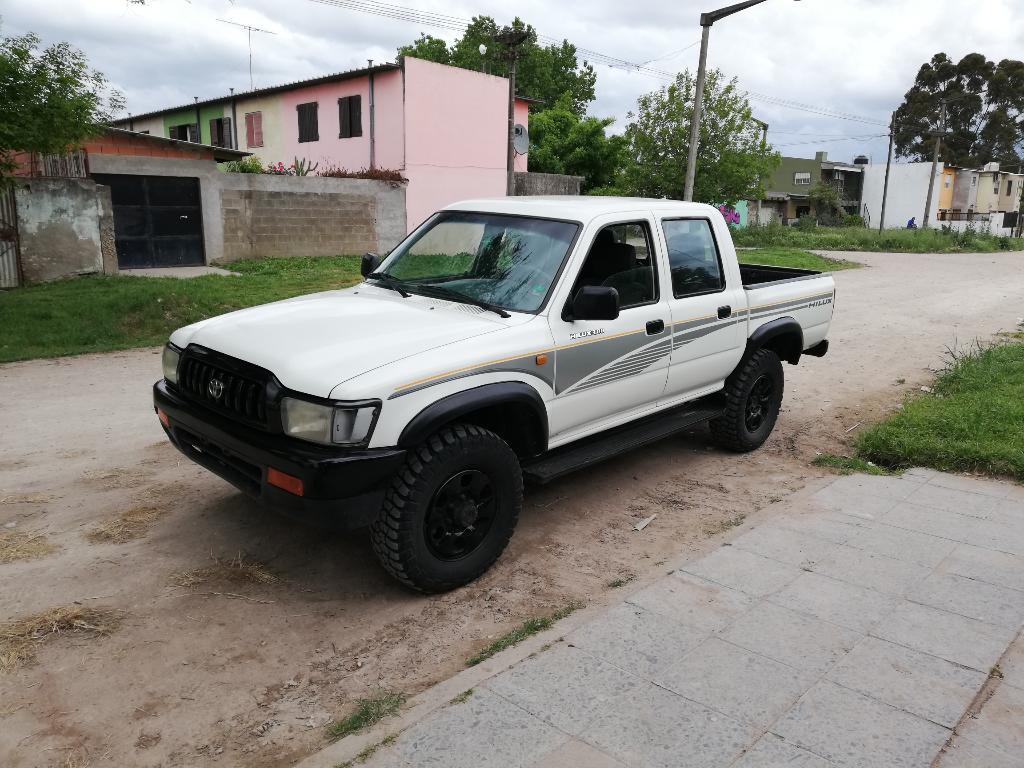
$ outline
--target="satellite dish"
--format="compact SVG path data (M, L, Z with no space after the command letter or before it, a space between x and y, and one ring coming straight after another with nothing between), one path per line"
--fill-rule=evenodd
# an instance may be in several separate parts
M513 131L514 136L513 145L516 154L523 155L527 154L529 145L529 135L526 126L519 124L515 124Z

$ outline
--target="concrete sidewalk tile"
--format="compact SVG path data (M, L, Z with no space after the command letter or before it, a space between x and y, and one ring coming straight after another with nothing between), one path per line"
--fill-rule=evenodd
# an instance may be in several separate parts
M916 505L954 512L962 515L982 518L999 502L998 498L973 491L957 490L947 486L943 487L933 481L918 488L903 500Z
M643 683L639 679L581 650L561 644L554 648L527 659L484 683L484 687L543 720L573 735L579 736L604 700L618 695Z
M789 584L802 573L801 569L733 546L723 546L710 554L681 568L684 572L760 597L775 592Z
M773 734L767 733L736 763L734 768L831 768L834 764L819 756L788 743Z
M984 705L979 715L965 722L962 727L962 733L973 741L1003 754L1014 756L1018 761L1017 766L1024 763L1024 689L1003 683L997 686L994 694Z
M811 499L823 508L844 514L859 519L868 521L880 519L901 500L896 498L871 494L859 489L851 494L849 489L831 484L813 495Z
M848 502L852 502L862 495L868 495L894 499L900 502L924 485L924 481L916 477L907 477L896 475L879 475L853 474L840 477L832 483L833 487L845 494Z
M860 640L865 636L860 633L765 601L752 608L719 635L722 639L793 667L810 676L819 677Z
M969 492L997 498L1006 498L1006 485L986 478L960 474L931 471L931 476L927 479L930 486Z
M865 695L945 726L953 728L987 678L986 673L966 668L940 658L875 638L868 638L855 648L826 675L828 679Z
M765 728L791 707L811 682L796 669L738 647L717 638L711 638L687 655L677 664L658 676L657 683L685 697L744 722Z
M731 542L734 547L801 568L806 567L825 557L835 548L835 544L815 536L797 532L789 528L784 528L768 522L749 531Z
M878 525L863 528L852 535L846 543L846 546L862 549L871 553L885 556L934 568L953 551L958 542L936 536L883 523Z
M907 598L912 601L935 607L1017 631L1024 625L1024 592L986 583L949 573L934 573L917 585L908 593Z
M880 766L887 768L921 768L929 766L951 732L936 724L899 710L827 681L821 681L804 696L798 703L771 731L787 741L820 755L842 766L857 768Z
M739 591L688 574L676 573L657 582L653 585L630 596L627 601L653 612L674 619L688 627L701 631L711 632L718 631L755 603L756 599Z
M953 745L946 749L937 764L939 768L1021 768L1021 760L991 749L977 742L973 739L960 735L955 737Z
M566 641L632 674L648 679L676 661L685 653L698 645L708 636L709 632L698 630L630 603L623 603L613 607L597 619L581 627L566 637Z
M581 741L572 739L531 764L531 768L566 768L570 766L582 768L622 768L622 763L612 757Z
M960 544L954 550L941 564L940 571L953 573L969 578L997 585L1024 591L1024 557L977 547L966 544Z
M1021 634L1006 652L1000 663L1000 668L1004 676L1003 683L1024 689L1024 634Z
M400 760L417 768L435 766L442 768L506 768L510 766L527 766L568 740L568 736L500 697L484 690L477 690L466 702L444 708L402 733L384 758L394 755Z
M600 714L588 727L584 740L628 765L646 768L722 768L731 764L747 745L754 741L757 735L756 729L656 686L647 684L613 700L604 703Z
M884 617L890 613L898 603L897 599L888 595L834 579L817 573L805 573L792 584L780 592L767 599L772 602L816 617L865 634Z
M913 586L928 576L932 569L921 565L876 554L848 546L839 546L830 553L829 557L814 564L812 571L833 577L833 578L896 596L901 596Z
M984 521L959 514L949 510L904 502L900 502L884 518L885 524L963 543L972 528L985 522Z
M822 539L835 544L843 544L860 529L871 524L871 520L863 517L850 515L835 511L825 511L812 514L796 515L785 515L773 521L777 526Z
M936 608L903 600L897 609L872 630L872 635L902 645L987 673L992 666L997 662L1015 633L1011 630L968 618Z

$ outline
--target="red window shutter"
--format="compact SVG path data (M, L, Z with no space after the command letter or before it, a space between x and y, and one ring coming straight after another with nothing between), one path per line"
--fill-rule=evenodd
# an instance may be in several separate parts
M254 137L255 141L254 146L263 147L262 119L262 111L253 113Z
M251 147L255 146L254 117L254 113L245 113L246 147Z

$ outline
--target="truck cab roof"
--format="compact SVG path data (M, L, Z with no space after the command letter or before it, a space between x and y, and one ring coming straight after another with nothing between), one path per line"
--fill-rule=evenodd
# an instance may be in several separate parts
M665 199L649 198L598 196L537 196L482 198L462 201L447 206L444 210L477 211L492 213L570 220L585 224L600 216L641 210L654 211L662 215L687 216L706 216L710 213L719 214L717 209L707 204Z

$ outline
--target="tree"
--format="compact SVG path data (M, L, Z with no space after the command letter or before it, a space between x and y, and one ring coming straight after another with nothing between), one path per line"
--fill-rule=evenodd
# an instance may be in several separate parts
M66 43L57 43L40 51L40 37L30 34L0 39L0 180L9 176L15 167L13 155L20 152L35 152L45 154L60 154L80 145L84 140L102 130L124 105L120 94L107 91L107 81L101 73L90 69L84 54Z
M520 57L517 67L517 92L543 101L550 106L568 93L572 111L579 116L585 115L587 106L595 97L596 72L588 62L579 63L575 46L564 39L560 44L540 45L533 27L516 17L511 27L529 32L526 41L519 47ZM490 16L475 16L461 36L448 46L438 38L423 33L415 42L398 48L398 55L415 57L462 68L504 75L507 69L506 48L494 40L494 36L501 30ZM480 45L486 46L486 53L480 54Z
M753 122L748 100L739 92L736 79L727 81L719 69L707 73L704 95L704 111L700 132L694 199L705 202L733 204L743 199L757 199L763 192L763 182L780 162L779 155L763 142L759 126ZM643 196L682 199L685 185L685 168L689 144L689 127L692 116L695 82L688 70L678 75L673 84L639 97L636 114L631 112L625 134L626 145L624 166L618 186L628 193Z
M831 184L819 182L808 191L808 200L814 208L817 217L822 223L831 224L844 218L845 213L842 207L839 193L836 187Z
M896 150L903 157L918 161L932 160L935 138L928 133L937 129L943 100L947 106L947 128L951 133L943 139L942 159L949 164L978 167L993 161L1014 165L1024 160L1024 62L1006 59L995 64L979 53L970 53L955 64L946 53L939 53L920 68L913 85L907 92L903 103L897 111Z
M531 116L529 162L531 171L583 176L582 189L583 193L612 184L621 162L625 140L620 136L608 136L605 131L613 122L613 118L581 117L574 112L569 98L567 94L552 106Z

